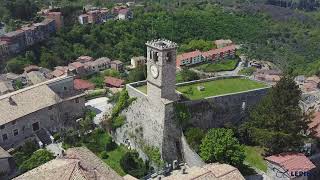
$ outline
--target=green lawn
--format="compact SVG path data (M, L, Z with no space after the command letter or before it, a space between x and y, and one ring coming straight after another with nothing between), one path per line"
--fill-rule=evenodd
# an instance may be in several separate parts
M245 161L249 163L252 166L265 172L267 171L267 165L264 159L263 158L262 154L264 153L264 149L260 147L254 146L256 147L250 146L245 146L245 154L246 156Z
M115 150L108 152L108 158L103 160L103 161L107 164L120 175L123 176L127 174L123 171L123 170L120 165L120 160L124 155L125 153L129 151L126 147L122 146L118 146Z
M248 79L240 78L232 78L230 79L225 79L215 80L207 82L204 82L187 85L178 87L177 90L182 93L188 98L192 100L201 99L207 97L209 97L219 95L244 91L260 88L266 87L266 84L260 82L254 81ZM198 86L202 86L205 88L202 92L197 89Z
M137 89L145 94L147 94L147 85L143 85L143 86L136 87L136 89Z
M237 65L238 61L238 59L232 59L228 60L220 60L216 62L212 63L208 63L197 66L196 69L197 69L204 72L214 72L225 71L229 71L235 69Z

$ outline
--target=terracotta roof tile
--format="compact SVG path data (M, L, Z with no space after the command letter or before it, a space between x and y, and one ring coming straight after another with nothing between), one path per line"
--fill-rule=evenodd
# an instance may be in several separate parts
M79 79L75 79L74 82L74 88L77 90L83 90L94 89L95 85L92 83L86 80Z
M281 153L281 154L270 156L265 158L266 160L276 164L289 171L289 172L298 171L304 171L306 172L311 170L315 168L316 167L304 154L300 153Z
M106 76L105 79L105 83L116 87L120 87L124 84L124 80L108 76Z

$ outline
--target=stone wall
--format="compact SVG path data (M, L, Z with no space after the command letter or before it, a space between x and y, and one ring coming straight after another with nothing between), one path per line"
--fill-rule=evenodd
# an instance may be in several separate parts
M191 115L191 122L194 126L206 129L220 127L224 126L227 123L236 124L240 123L247 114L248 110L260 101L263 96L265 96L269 88L262 88L260 89L252 90L244 92L229 94L218 96L210 97L205 99L190 101L182 101L178 103L185 104L188 108Z
M184 162L188 164L189 167L198 166L196 167L201 167L206 164L202 161L202 160L200 156L194 151L193 150L189 145L186 140L185 136L183 134L181 137L182 151Z

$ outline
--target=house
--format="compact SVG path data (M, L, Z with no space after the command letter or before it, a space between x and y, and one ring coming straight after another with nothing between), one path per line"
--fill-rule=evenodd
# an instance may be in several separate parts
M221 48L232 45L233 43L230 39L224 40L225 39L221 39L219 40L215 40L214 43L218 49Z
M51 72L51 75L54 77L58 77L63 76L66 72L63 70L59 69L55 69L55 70Z
M77 58L76 61L77 62L84 63L94 61L94 58L93 58L89 56L81 56Z
M118 11L117 19L119 20L123 20L130 19L132 18L132 13L129 8L123 8L119 10Z
M24 70L25 73L28 73L32 71L39 71L40 68L38 66L34 65L30 65L24 68Z
M124 70L123 63L119 60L113 60L115 61L111 61L111 68L114 69L118 71L123 71Z
M54 20L55 24L56 30L61 30L61 29L64 25L64 23L63 16L61 12L49 12L46 14L45 15L46 18Z
M0 81L0 95L6 94L14 91L14 89L11 81Z
M216 49L209 50L211 51L203 52L202 54L205 59L206 57L206 60L214 61L216 60L230 58L234 58L236 54L236 46L234 45L231 45Z
M205 60L202 55L202 52L198 50L197 50L195 51L194 51L186 53L181 54L177 56L176 65L177 67L188 66L204 62Z
M95 88L95 85L92 83L86 80L79 79L75 79L74 82L74 89L77 90L83 91L87 90L91 90Z
M140 67L145 65L146 63L146 58L144 56L141 56L137 57L132 57L131 60L131 67L134 68Z
M262 81L268 82L271 83L275 83L279 81L280 81L282 74L283 73L279 70L270 70L260 69L262 70L258 70L253 74L255 79Z
M0 105L1 109L5 109L5 111L0 111L0 145L5 149L14 148L25 141L27 139L36 136L40 138L37 133L41 131L56 132L61 130L61 128L66 128L73 125L76 119L82 116L85 107L84 103L85 101L83 93L74 90L73 77L67 76L63 76L58 78L53 79L0 96Z
M66 179L89 180L122 180L124 179L98 157L85 147L68 148L63 155L44 164L21 175L12 179L15 180L37 179L46 180L62 180Z
M123 86L124 84L124 80L108 76L106 76L105 79L105 81L104 81L107 87L112 87L119 88Z
M288 180L292 179L307 180L309 175L311 174L312 170L314 170L316 167L304 154L300 153L280 153L282 154L274 155L265 158L268 167L267 171L267 175L272 179L277 180Z
M97 59L94 61L87 63L86 64L90 70L94 72L98 72L109 68L111 67L111 60L109 58L105 57L100 57L102 58Z
M8 179L4 177L9 174L10 174L15 167L13 157L6 151L0 146L0 179L5 178L3 179Z
M89 15L85 14L81 14L78 18L80 24L89 24Z
M104 22L109 19L110 15L109 10L106 8L89 8L86 13L82 14L78 17L78 20L80 24L99 24Z
M320 112L318 111L314 113L313 116L313 117L311 121L308 125L310 130L310 132L312 132L314 137L319 138L320 138Z
M303 75L298 75L300 76L296 76L294 79L294 80L299 86L303 85L304 82L305 84L306 77Z
M210 163L212 164L207 164L202 167L199 167L195 166L191 167L185 166L178 170L174 170L174 171L169 174L171 175L165 176L161 175L157 176L159 178L157 179L170 180L201 180L243 180L245 179L241 174L238 169L230 165L226 164L214 163Z
M86 74L86 70L84 64L83 64L79 62L72 62L74 63L70 63L68 66L69 71L74 72L76 72L76 74L81 76Z
M45 76L39 71L32 71L28 73L27 74L26 76L28 81L32 83L31 84L35 85L36 84L43 82L47 80Z

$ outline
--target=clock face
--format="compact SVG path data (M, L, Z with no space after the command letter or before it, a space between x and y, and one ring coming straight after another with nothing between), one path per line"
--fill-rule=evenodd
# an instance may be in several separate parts
M158 69L156 65L151 65L150 69L152 77L155 78L157 78L159 74L159 73Z

